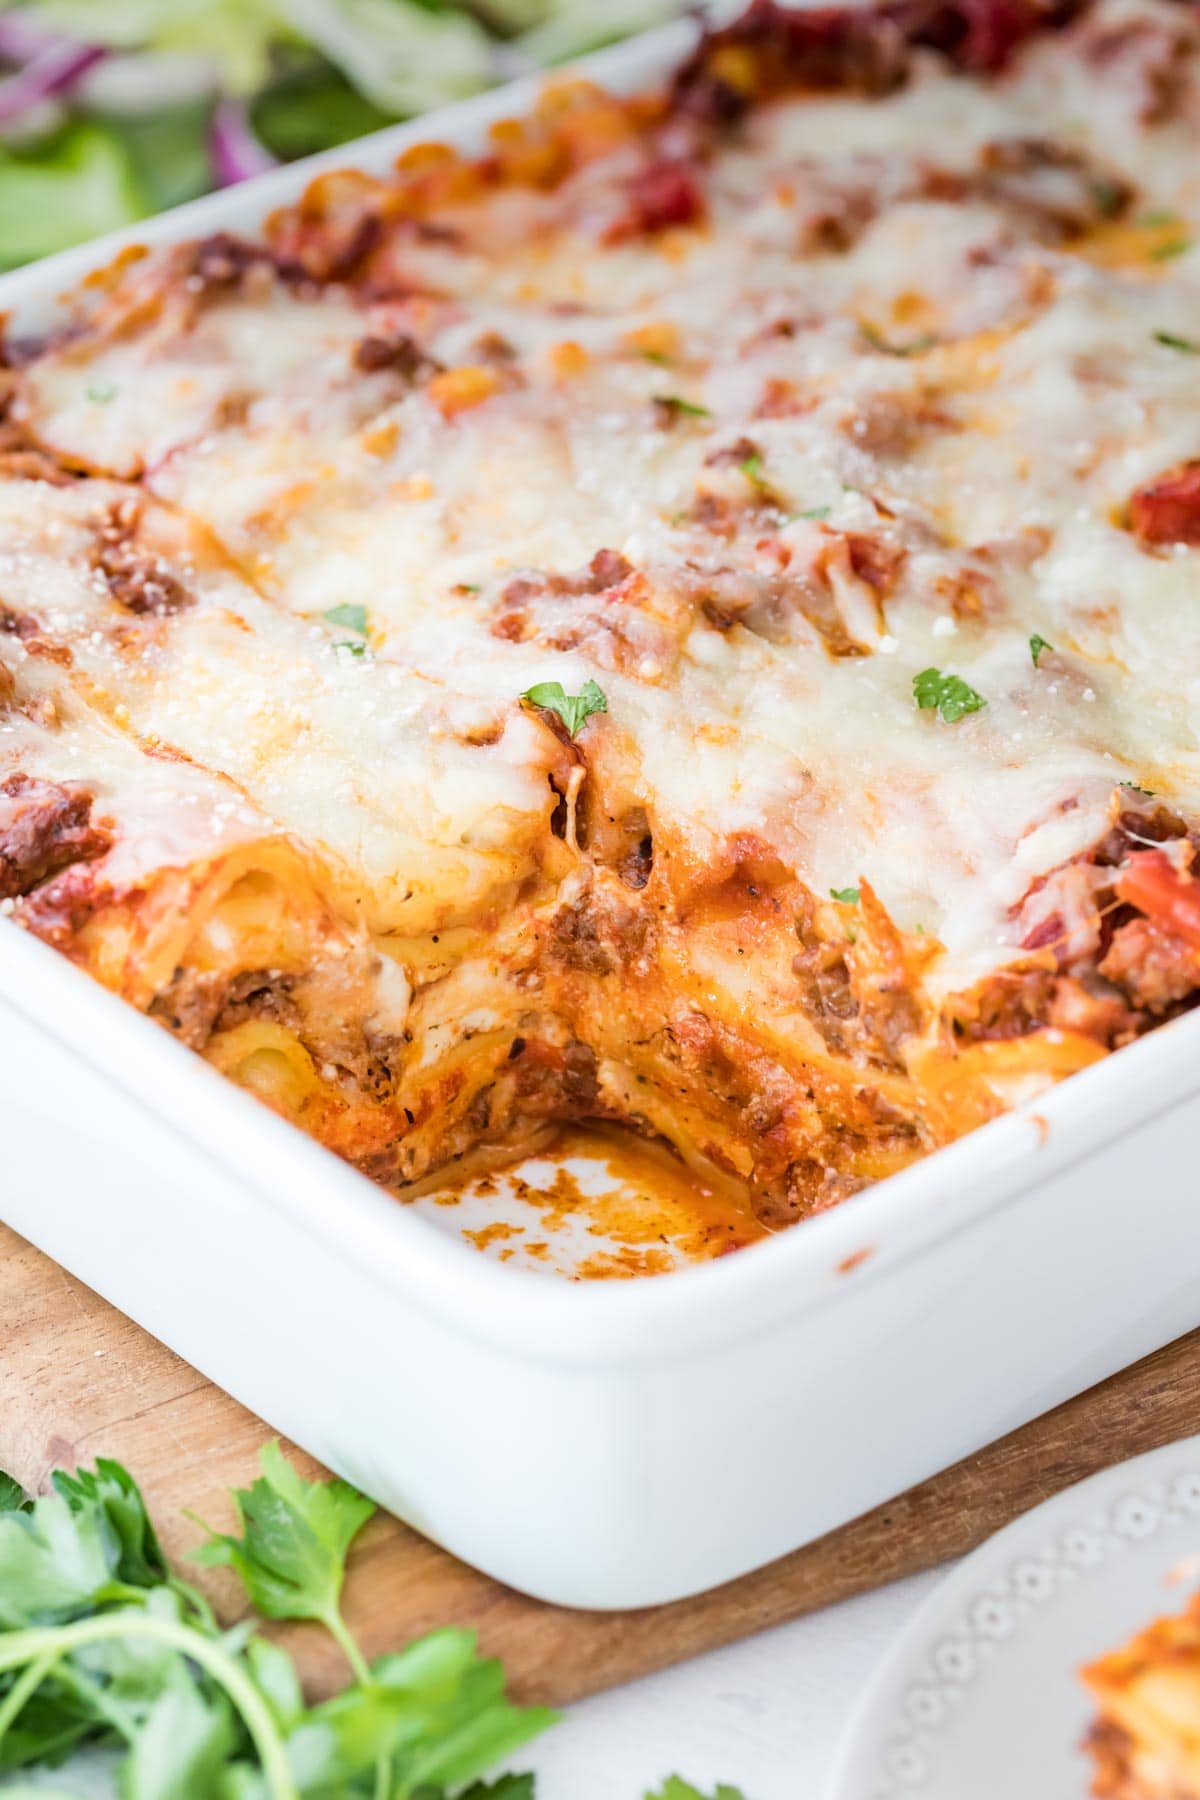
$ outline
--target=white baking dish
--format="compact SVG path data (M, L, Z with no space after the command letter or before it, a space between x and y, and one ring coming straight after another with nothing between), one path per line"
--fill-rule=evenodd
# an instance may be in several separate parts
M807 1224L733 1256L656 1280L579 1285L487 1261L305 1139L38 942L0 919L0 1213L23 1233L277 1427L458 1555L521 1589L555 1602L602 1608L656 1604L726 1580L801 1545L1200 1323L1200 1246L1193 1201L1200 1106L1200 1016L1179 1020L1079 1075L1050 1095ZM406 143L436 135L470 146L490 120L528 105L530 85L521 84L183 208L126 236L142 243L254 227L267 210L298 193L319 163L384 168ZM35 327L55 295L120 246L112 238L0 280L0 305ZM688 44L681 26L592 59L597 75L624 87L650 78Z

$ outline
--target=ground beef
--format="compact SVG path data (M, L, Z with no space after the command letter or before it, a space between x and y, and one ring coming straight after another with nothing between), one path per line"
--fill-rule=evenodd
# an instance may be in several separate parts
M217 232L187 248L184 275L189 293L203 297L234 292L242 288L251 272L259 270L293 284L304 281L307 273L295 262L275 252L266 245L241 238L229 232Z
M78 477L63 465L55 454L42 448L23 426L4 418L0 409L0 477L43 481L55 486L70 486Z
M389 335L369 335L358 341L354 348L352 360L356 369L364 373L390 372L413 384L440 371L444 367L439 361L426 353L416 339L405 333Z
M568 966L593 975L609 975L616 966L610 951L602 940L597 917L587 893L558 909L551 924L548 951L555 959Z
M1089 1729L1082 1746L1095 1763L1090 1791L1095 1800L1136 1800L1140 1784L1135 1787L1131 1761L1134 1742L1130 1734L1114 1721L1096 1721Z
M1136 917L1116 930L1107 953L1100 965L1100 973L1127 994L1134 1005L1158 1016L1165 1014L1195 993L1200 986L1200 952L1164 930L1152 918Z
M798 8L767 0L752 0L748 8L728 26L708 32L676 77L671 95L675 113L716 129L738 122L755 96L797 89L883 94L903 84L908 75L915 47L940 50L957 67L990 74L1003 68L1023 41L1039 31L1061 27L1082 9L1087 0L886 0L878 6L832 5ZM727 74L729 49L742 49L751 59L752 81L735 85Z
M113 599L134 615L170 615L191 603L188 590L162 559L136 541L141 518L141 502L130 496L101 509L95 517L95 535L91 555L92 568L102 577Z
M980 157L980 174L970 183L983 199L1013 214L1029 233L1051 243L1075 236L1125 212L1135 192L1127 182L1080 150L1038 138L1006 138L984 145Z
M0 899L28 895L37 885L75 863L93 860L110 848L110 833L92 822L93 795L82 787L69 787L17 773L0 782Z

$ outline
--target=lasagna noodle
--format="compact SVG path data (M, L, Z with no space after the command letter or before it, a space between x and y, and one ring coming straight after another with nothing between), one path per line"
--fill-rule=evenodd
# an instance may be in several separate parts
M527 1146L557 1117L618 1121L667 1142L775 1225L834 1202L1061 1079L1191 1003L1200 986L1200 891L1191 872L1200 754L1194 730L1200 366L1193 340L1200 37L1195 9L1162 0L790 12L763 1L709 39L664 91L620 101L584 83L559 85L474 162L432 145L407 154L392 177L324 176L254 244L224 237L121 260L76 296L63 332L11 354L0 453L0 780L11 803L9 909L228 1073L384 1182L410 1185L481 1145ZM565 705L591 683L605 706L580 723ZM40 780L46 855L25 852ZM566 712L529 700L559 682Z
M26 650L0 636L0 893L0 907L231 1072L253 1074L247 1085L274 1096L275 1079L264 1055L235 1055L240 1040L222 1022L251 1002L275 1017L272 1041L278 1067L343 1056L378 1002L377 957L368 939L332 913L319 866L228 782L175 757L145 752L57 679L47 681L45 642Z

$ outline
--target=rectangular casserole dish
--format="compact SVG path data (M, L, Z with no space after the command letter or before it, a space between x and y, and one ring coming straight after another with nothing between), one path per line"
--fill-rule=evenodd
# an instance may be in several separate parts
M491 1264L447 1237L250 1100L42 945L0 919L1 1205L6 1220L270 1422L455 1553L523 1591L560 1604L613 1609L664 1602L732 1578L809 1541L1197 1324L1200 1312L1185 1163L1193 1115L1195 1017L1169 1024L1044 1096L793 1231L667 1281L574 1285ZM127 242L163 243L217 229L245 231L308 183L312 162L196 204L129 234ZM523 83L355 145L350 161L376 170L432 131L468 149L493 119L523 110L532 90ZM111 239L3 280L0 305L34 327L58 291L121 248ZM639 86L673 61L689 41L681 28L592 59L594 72L615 87Z

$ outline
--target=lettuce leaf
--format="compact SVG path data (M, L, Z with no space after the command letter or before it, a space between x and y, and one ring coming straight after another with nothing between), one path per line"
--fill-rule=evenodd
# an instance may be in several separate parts
M150 208L138 182L131 155L116 132L99 123L73 122L44 142L25 150L0 149L0 268L13 267L110 230L125 226L144 216Z
M289 70L262 93L252 106L251 119L257 136L277 158L288 161L342 144L390 124L392 117L359 93L341 72L315 58Z

